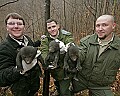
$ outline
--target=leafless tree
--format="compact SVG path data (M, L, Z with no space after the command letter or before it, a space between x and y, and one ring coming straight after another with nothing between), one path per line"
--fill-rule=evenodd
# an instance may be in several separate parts
M10 1L4 4L0 5L0 9L1 8L9 4L14 3L20 0L16 0L14 1Z

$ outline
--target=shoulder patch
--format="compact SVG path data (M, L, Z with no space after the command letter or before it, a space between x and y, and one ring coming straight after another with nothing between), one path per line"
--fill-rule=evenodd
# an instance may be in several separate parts
M65 30L61 30L62 34L68 35L72 34L71 33Z
M44 35L43 35L42 34L41 39L44 39L48 36Z

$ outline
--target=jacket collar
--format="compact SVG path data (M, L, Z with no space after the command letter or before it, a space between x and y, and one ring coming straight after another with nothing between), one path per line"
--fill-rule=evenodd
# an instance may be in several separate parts
M13 46L14 49L17 49L23 47L23 45L21 45L15 40L8 35L6 39L8 43L9 41L12 47Z
M59 32L59 33L56 39L60 40L61 42L63 39L63 35L60 29ZM51 35L48 35L48 39L51 40L52 40L54 39L49 36Z
M27 46L28 44L28 40L23 34L23 42L21 42L14 38L9 34L10 37L20 45Z
M111 49L112 48L119 49L120 45L120 38L118 37L114 34L114 36L113 40L110 44L109 48ZM96 33L92 35L92 40L91 38L89 43L92 44L93 44L97 45L95 44L99 45L98 41L98 37Z

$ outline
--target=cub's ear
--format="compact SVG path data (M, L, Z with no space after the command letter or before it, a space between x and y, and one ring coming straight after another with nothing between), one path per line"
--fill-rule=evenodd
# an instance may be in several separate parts
M75 46L75 43L72 43L72 42L68 45L71 46Z
M34 49L38 49L38 47L34 47Z
M34 47L34 48L37 52L38 48L38 47Z
M41 40L38 40L34 42L34 47L40 47L41 43Z

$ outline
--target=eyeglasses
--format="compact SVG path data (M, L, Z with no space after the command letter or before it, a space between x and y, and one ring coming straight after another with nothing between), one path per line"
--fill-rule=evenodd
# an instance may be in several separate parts
M6 24L10 25L14 25L17 24L19 26L23 25L23 23L19 22L14 23L16 22L10 22Z

